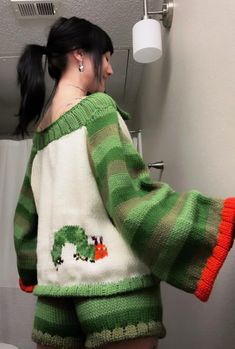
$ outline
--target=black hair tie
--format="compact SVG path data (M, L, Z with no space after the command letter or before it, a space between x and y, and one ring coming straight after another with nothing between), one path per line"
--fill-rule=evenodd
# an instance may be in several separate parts
M40 46L41 51L43 55L47 55L48 53L48 51L47 46Z

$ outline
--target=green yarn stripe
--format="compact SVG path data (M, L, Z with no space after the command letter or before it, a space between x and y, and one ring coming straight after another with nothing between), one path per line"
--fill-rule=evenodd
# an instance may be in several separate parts
M60 299L48 297L39 297L37 301L36 308L36 313L37 317L43 320L47 320L54 317L56 318L58 324L65 323L69 324L70 320L75 320L76 318L76 314L74 310L74 304L72 298L60 298ZM59 315L61 315L57 317L57 311L59 308Z
M22 194L19 203L18 201L18 205L17 209L19 213L23 216L25 216L30 219L31 218L30 215L35 214L35 205L33 200L32 199L32 192L30 198L29 193L27 197L23 194Z
M115 294L119 294L125 292L131 292L135 290L144 289L154 285L158 286L159 282L153 275L144 275L146 276L141 276L124 279L116 282L103 283L101 282L94 284L93 285L89 283L85 284L84 283L73 286L41 285L37 285L34 289L33 294L39 296L47 296L49 293L51 297L59 297L72 296L70 297L83 296L91 297L98 296L109 296Z
M132 239L128 234L128 240L132 247L138 251L140 247L139 244L139 238L141 241L141 253L146 256L146 261L149 261L150 256L146 248L149 244L149 240L152 236L156 226L163 218L176 204L178 198L178 194L171 195L167 202L164 201L164 198L169 195L169 189L167 186L160 189L159 193L153 192L151 199L147 199L147 201L145 197L139 199L139 204L134 206L127 214L123 222L123 226L127 234L131 230ZM158 205L158 209L156 211L156 205ZM138 223L133 226L133 222ZM156 249L155 254L156 256Z
M37 301L36 308L34 323L34 329L43 333L47 333L51 336L70 337L78 337L79 330L81 331L80 325L75 312L73 300L64 298L56 299L58 298L39 297Z
M139 202L139 199L143 196L145 196L146 201L151 199L152 197L155 193L150 192L149 194L146 194L146 192L140 188L139 191L138 189L138 194L132 195L126 194L130 196L128 198L127 196L125 203L123 203L121 199L120 206L118 203L119 201L116 202L116 209L121 211L124 210L124 212L127 208L129 209L133 207L138 203L142 204L144 202ZM110 201L113 197L118 199L119 195L119 188L118 188L114 190L110 187L110 183L113 177L111 176L115 176L113 173L113 167L115 166L111 166L116 162L115 160L109 168L110 178L110 179L108 183L107 184L107 180L103 179L102 183L100 185L100 189L102 193L103 201L107 203L110 198ZM132 178L132 183L131 183L136 190L139 186L140 187L140 182L139 178ZM126 185L126 186L128 190L129 193L129 185ZM117 190L117 196L114 191ZM123 173L124 169L120 171ZM118 177L117 175L116 180ZM121 162L118 163L121 164Z
M116 125L115 122L117 115L115 108L113 108L110 106L111 107L109 112L103 110L102 116L100 118L94 116L94 118L95 122L90 122L89 124L89 128L88 133L89 131L89 137L91 137L92 142L96 140L98 136L97 132L97 128L101 130L109 126L110 127L113 129L113 134L115 134ZM88 125L87 123L86 127Z
M158 227L165 218L169 213L178 203L178 196L174 193L165 204L166 205L157 202L156 194L151 203L151 206L144 216L140 214L139 220L141 221L139 226L135 233L133 240L131 244L132 248L137 251L138 255L142 255L146 263L152 264L154 260L158 260L162 252L165 251L165 242L169 233L172 228L172 225L164 225L164 230L160 230L160 235L158 232ZM148 247L151 243L153 239L157 239L158 243L150 255L150 251L148 251ZM161 269L161 280L162 278L162 273L165 269ZM141 239L141 246L139 245L139 239ZM168 263L171 257L172 256L168 256ZM156 205L158 205L158 210L156 210ZM166 267L163 263L162 268Z
M123 147L125 155L126 163L128 170L130 171L134 168L135 168L135 172L134 172L135 174L137 170L139 174L142 171L146 172L146 167L144 161L143 161L135 147L133 147L133 143L128 139L124 137L122 138L121 138L123 142Z
M210 212L210 207L214 204L214 199L206 198L196 191L180 194L173 191L165 184L152 181L142 159L120 129L117 116L114 112L106 114L93 122L91 127L87 123L88 137L88 149L97 183L108 213L133 250L150 268L157 277L190 292L194 292L198 281L215 244L218 233L218 225L214 225ZM215 216L220 217L220 213L223 206L223 200L219 200L220 206L216 205Z
M25 248L33 248L34 245L35 247L35 243L34 239L30 241L29 237L33 238L31 237L35 236L36 238L35 232L36 234L37 224L37 215L35 214L28 214L28 212L23 211L24 215L22 215L22 213L21 209L17 210L16 209L16 214L14 222L14 239L16 247L20 247L23 248L22 243L26 246L29 246Z
M184 207L185 202L190 203L190 196L195 199L194 207L196 212L201 209L197 207L198 193L190 193L182 197L179 205L174 215L167 217L172 221L174 221L173 228L167 237L165 243L165 248L158 260L158 262L154 270L157 273L161 272L163 280L171 280L171 282L175 287L174 279L176 278L179 285L183 284L187 285L187 291L192 292L196 287L196 278L192 276L194 272L191 267L192 261L187 259L187 260L181 257L186 254L194 258L196 254L193 250L196 245L196 236L200 231L192 229L193 222L195 225L196 217L190 217L189 215L192 211L190 208ZM191 281L194 280L193 284L187 279L186 272L189 267L190 269L190 275ZM205 213L204 209L201 217L203 222L203 216ZM188 240L193 246L187 246ZM197 281L200 277L200 271L197 275ZM162 265L165 265L164 271L161 270ZM172 274L169 271L176 269ZM179 260L182 265L177 265ZM156 242L152 244L156 247ZM198 250L199 254L201 260L201 255ZM169 262L166 265L165 261ZM179 236L181 238L178 240L177 240ZM181 224L183 220L184 224Z
M108 169L109 173L110 176L115 175L119 173L126 173L126 162L124 160L120 160L116 159L118 160L113 160Z
M77 317L72 318L70 313L69 312L67 317L65 317L60 308L60 314L56 314L53 318L53 313L50 309L43 314L42 313L42 317L37 314L37 316L35 316L34 323L34 328L44 333L50 333L50 335L58 335L58 334L62 337L69 337L67 336L75 337L77 336L79 327L79 324L76 318Z
M38 218L31 186L30 180L33 160L37 152L33 145L28 163L24 180L22 186L18 202L15 213L14 222L14 241L17 257L17 264L19 275L25 285L32 285L36 283L37 278L36 267L37 259L36 255L37 235L37 228Z
M154 232L161 231L163 235L157 234L153 234L146 245L144 254L148 263L153 264L155 263L155 260L157 260L156 268L157 272L161 274L163 280L166 280L168 270L173 264L175 260L175 256L178 252L178 247L175 243L174 236L172 235L173 231L170 227L174 227L177 219L177 217L182 209L186 195L179 197L177 193L174 193L174 195L171 195L171 200L168 200L168 212L160 219L158 221L154 228ZM156 250L162 251L160 252L162 253L156 254ZM162 250L161 247L162 243L164 243L164 247ZM159 204L159 212L162 208ZM164 263L166 258L168 263ZM164 240L162 240L162 235L164 236ZM165 207L161 210L165 211ZM145 221L144 224L148 224ZM174 244L174 246L171 245Z
M176 287L184 280L188 287L188 291L196 289L198 279L201 273L201 269L204 267L203 260L207 260L211 255L213 249L217 241L217 234L221 220L220 216L218 213L222 211L223 204L222 200L210 199L206 200L204 196L198 195L197 200L197 206L194 214L199 216L202 218L198 222L196 230L191 230L184 247L176 260L169 273L168 277ZM192 264L196 265L194 269L190 270L187 266ZM178 227L180 230L180 223Z
M31 197L31 201L29 205L30 206L30 210L24 207L26 206L22 205L22 199L20 199L16 209L17 214L15 218L15 223L20 226L23 226L25 229L25 225L27 225L31 222L36 218L36 214L33 200Z
M138 307L130 308L129 307L122 311L113 311L113 314L98 315L91 319L91 321L87 320L82 320L83 324L83 328L89 333L96 332L100 332L105 329L108 330L119 327L123 326L123 319L128 319L127 325L129 324L136 325L140 322L146 323L152 318L156 317L156 311L162 312L158 307Z
M169 273L168 278L175 281L175 286L176 286L186 280L185 282L188 286L188 290L192 289L193 291L196 287L198 278L200 277L200 274L196 276L193 280L194 282L187 280L188 273L187 272L187 265L191 265L192 256L197 255L197 251L199 252L200 256L205 258L207 260L212 253L212 249L216 243L215 236L213 240L213 244L208 248L208 241L206 241L207 245L205 251L201 248L205 239L206 225L208 217L208 210L211 204L208 200L208 205L200 205L200 196L196 193L192 193L196 196L191 198L195 200L195 210L185 210L184 214L188 216L183 218L189 222L185 225L184 236L184 248L180 248L178 255L176 256L174 264L171 271L169 267ZM177 236L179 229L182 229L181 221L178 219L174 228L173 236ZM193 231L192 226L193 222L197 221L197 216L200 216L200 220L197 224L197 228ZM198 251L198 249L199 245L201 250L202 251Z
M119 206L123 201L131 200L132 198L139 197L138 189L137 186L133 180L130 184L130 177L128 173L117 173L117 174L110 176L108 182L109 188L110 188L109 192L110 196L109 201L111 201L112 205L115 207ZM131 183L135 190L131 191L129 190ZM122 190L122 196L120 199L119 191Z
M36 252L30 254L26 252L27 253L23 253L23 251L20 255L20 259L17 263L17 266L21 273L22 274L24 275L24 279L28 276L26 275L28 271L35 271L35 270Z
M135 325L140 322L148 323L150 320L161 321L162 317L162 307L159 288L152 287L149 289L135 291L131 293L127 293L113 297L105 298L98 298L81 301L75 301L76 310L83 327L87 333L100 332L105 329L111 330L118 327L130 325L130 324Z
M91 148L93 160L94 162L97 167L97 173L98 177L103 171L103 167L101 166L105 166L105 160L107 161L110 157L114 160L124 160L124 158L123 154L119 152L119 139L117 135L110 135L102 142L97 145L92 143L93 147Z
M29 241L25 242L19 254L19 258L17 262L18 263L18 267L22 267L23 269L27 267L32 270L35 266L36 258L36 252L34 249L35 245L35 241L33 240L34 241ZM16 248L20 248L21 247L16 244Z
M67 323L68 324L63 323L63 326L56 322L52 322L51 317L49 317L50 320L43 319L38 317L35 317L34 322L34 327L38 330L44 333L49 333L53 336L58 334L62 337L69 336L73 337L77 336L78 328L77 323L73 324L72 321Z
M22 195L27 198L29 197L30 199L31 195L31 185L29 176L26 173L26 176L25 176L21 192L21 196Z
M113 122L113 118L112 117L106 120L105 121L105 125L102 125L103 129L102 130L102 134L98 133L94 133L92 137L91 135L92 143L98 145L103 143L103 136L105 136L107 140L111 137L115 137L116 135L116 126ZM99 120L98 121L99 123Z
M78 303L78 312L81 317L83 321L91 319L95 317L95 316L99 316L101 309L102 311L102 316L110 315L114 313L121 313L125 311L129 311L132 312L136 308L140 309L141 313L144 308L153 308L158 305L158 298L151 297L152 293L147 290L139 291L134 292L127 297L127 294L121 295L117 295L114 297L110 297L109 299L105 298L101 298L92 299L87 302L87 300Z

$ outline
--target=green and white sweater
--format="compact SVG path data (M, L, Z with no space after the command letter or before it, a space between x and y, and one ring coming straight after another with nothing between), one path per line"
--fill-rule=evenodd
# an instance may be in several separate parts
M235 197L224 200L208 198L196 191L192 191L180 194L174 191L166 184L152 181L147 168L132 143L130 135L123 119L126 115L117 106L113 99L106 94L98 92L87 97L67 112L42 132L35 132L31 154L15 214L15 244L21 288L37 295L54 296L85 296L108 295L158 285L163 280L183 290L194 294L203 301L207 300L218 272L223 263L232 244L235 218Z

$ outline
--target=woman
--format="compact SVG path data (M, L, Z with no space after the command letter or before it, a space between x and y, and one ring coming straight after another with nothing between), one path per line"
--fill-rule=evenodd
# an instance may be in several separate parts
M35 45L27 46L19 61L17 73L22 95L17 132L24 134L32 120L39 123L34 134L33 145L15 216L15 244L21 289L38 295L32 339L38 344L38 348L135 348L152 349L157 345L157 338L165 337L165 329L162 320L162 311L159 281L163 280L183 290L194 294L204 302L209 297L215 278L232 245L235 213L235 198L223 200L207 198L195 191L182 194L175 193L167 184L153 182L143 161L133 146L130 135L123 119L128 115L120 109L112 98L104 93L106 79L113 73L110 60L113 50L111 39L102 29L83 19L73 18L59 18L50 31L46 47ZM46 111L42 113L45 92L42 59L44 53L47 57L49 74L55 81L55 91Z

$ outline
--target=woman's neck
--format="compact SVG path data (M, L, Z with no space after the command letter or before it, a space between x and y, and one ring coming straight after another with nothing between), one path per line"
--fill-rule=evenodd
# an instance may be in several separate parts
M83 97L87 95L87 90L78 82L72 80L64 79L58 83L58 85L56 89L54 97L59 96L63 96L64 99L68 97L68 98L73 97Z

